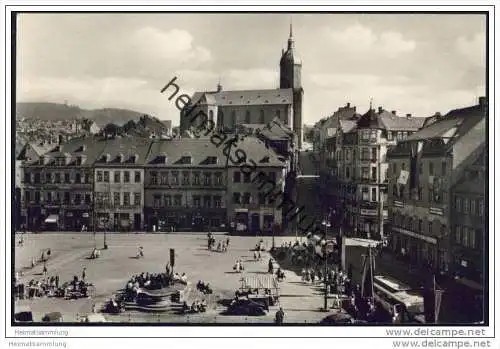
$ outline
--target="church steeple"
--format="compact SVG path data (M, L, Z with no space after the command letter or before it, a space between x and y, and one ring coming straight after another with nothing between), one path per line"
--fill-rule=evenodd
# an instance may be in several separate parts
M288 41L288 50L293 50L294 46L293 31L292 25L292 21L290 21L290 29Z

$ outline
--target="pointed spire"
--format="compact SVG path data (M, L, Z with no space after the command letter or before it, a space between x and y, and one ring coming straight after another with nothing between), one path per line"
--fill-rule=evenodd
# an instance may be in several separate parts
M370 108L368 109L372 110L373 108L373 98L370 98Z
M293 38L293 34L292 23L292 19L290 19L290 29L289 38Z
M292 19L290 19L290 30L288 42L288 50L293 50L294 46L293 32L292 23Z

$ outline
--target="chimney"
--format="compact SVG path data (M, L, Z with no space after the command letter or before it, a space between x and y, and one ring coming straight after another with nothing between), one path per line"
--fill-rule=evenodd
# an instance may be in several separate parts
M390 112L394 115L396 115L396 110L393 110Z
M354 112L356 112L356 106L354 106L353 109Z
M411 115L413 114L410 113L406 114L407 119L408 118L411 118L413 116Z
M441 113L439 112L437 112L433 115L437 118L440 118L441 117Z
M350 103L349 102L346 104L346 108L350 108Z
M380 105L378 108L378 112L379 114L382 113L383 109Z

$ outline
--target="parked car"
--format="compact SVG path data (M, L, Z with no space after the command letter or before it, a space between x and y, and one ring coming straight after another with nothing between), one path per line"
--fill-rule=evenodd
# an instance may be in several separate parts
M257 302L251 300L245 299L240 299L233 302L223 314L226 315L240 315L257 316L266 315L265 306Z

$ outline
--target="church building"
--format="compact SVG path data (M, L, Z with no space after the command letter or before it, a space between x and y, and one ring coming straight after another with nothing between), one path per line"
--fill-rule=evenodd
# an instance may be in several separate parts
M185 134L191 127L191 118L185 116L188 111L190 115L195 115L202 110L219 129L229 133L235 132L239 126L256 129L263 128L274 119L278 119L296 133L298 141L298 149L302 147L303 133L302 115L303 93L301 82L301 72L302 64L295 52L292 25L290 25L290 32L287 49L282 51L280 63L280 82L279 89L237 90L224 90L219 83L216 91L206 91L194 93L189 104L181 111L180 124L181 134Z

